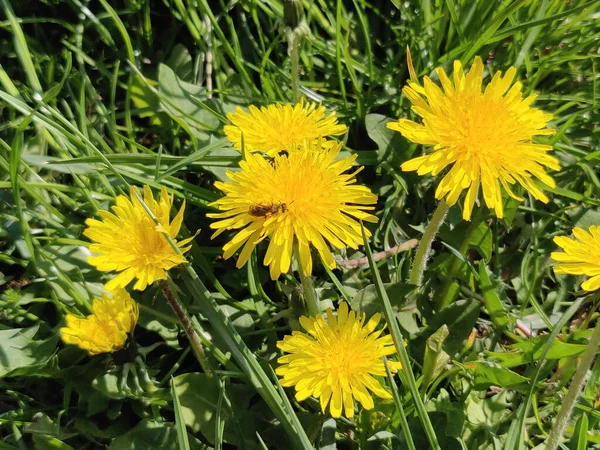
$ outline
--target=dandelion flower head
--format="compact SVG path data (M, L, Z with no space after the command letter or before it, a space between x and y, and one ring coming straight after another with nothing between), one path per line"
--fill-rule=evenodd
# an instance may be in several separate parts
M334 111L326 116L326 108L322 105L312 102L301 101L294 106L290 105L272 104L265 107L250 106L250 113L244 112L239 106L234 113L226 115L233 124L224 127L224 131L229 141L233 143L235 149L242 150L242 135L245 150L251 152L261 151L272 157L283 150L289 150L302 145L305 140L311 140L344 134L347 130L347 126L339 124Z
M113 291L111 296L104 294L101 299L94 299L92 306L92 314L84 318L68 313L66 317L66 326L60 329L62 339L65 343L75 345L87 351L91 355L114 352L122 348L125 344L128 334L133 332L139 316L139 306L124 289L117 288Z
M548 197L536 186L535 178L553 188L556 182L546 173L546 168L559 170L559 162L547 153L553 148L549 145L533 144L532 137L538 135L551 135L556 131L545 126L553 116L530 106L537 96L522 97L520 81L512 84L517 70L512 66L504 76L497 71L482 93L482 80L484 65L478 56L466 77L460 61L454 61L453 82L440 67L436 71L443 90L426 76L423 86L412 80L402 91L412 104L412 110L422 118L422 123L404 119L388 124L388 128L399 132L409 140L424 145L433 146L431 153L407 161L401 166L404 171L417 171L418 175L430 174L434 176L450 167L437 187L435 194L436 199L445 199L450 206L456 203L463 191L467 190L464 202L463 218L469 221L480 187L487 207L495 210L497 217L503 218L502 188L514 199L522 201L512 190L511 185L517 183L539 200L547 203Z
M112 213L108 211L99 211L102 220L87 219L86 223L88 227L83 234L94 242L89 248L96 256L88 257L88 262L99 270L120 272L105 286L109 291L127 286L133 279L137 279L133 289L142 290L157 280L166 279L166 271L184 262L185 258L175 252L163 234L168 234L174 241L182 225L185 201L172 221L170 215L174 197L168 195L166 188L162 189L159 201L155 200L149 186L144 186L143 200L160 224L158 227L138 199L140 193L137 187L132 187L129 198L123 195L118 196ZM176 242L182 253L189 250L192 237Z
M600 289L600 226L590 226L588 231L576 226L573 230L574 240L564 236L554 237L554 242L564 251L560 252L553 252L550 257L560 263L554 266L554 272L558 274L585 275L591 277L580 286L584 291L594 291Z
M214 183L216 187L224 192L225 196L210 205L218 206L220 212L207 215L218 220L210 225L215 231L213 238L227 230L240 230L223 248L226 260L242 247L236 266L240 269L247 261L257 244L269 236L270 240L263 264L270 266L270 277L274 280L290 269L293 251L296 246L301 270L305 277L312 273L312 261L310 245L314 246L328 267L335 268L335 261L328 246L327 242L338 248L350 247L356 249L362 242L360 220L377 223L377 218L366 211L373 210L378 197L366 187L356 184L355 176L361 169L346 173L353 165L356 155L335 160L342 144L335 144L331 149L324 149L319 142L310 142L301 150L292 151L288 154L278 155L271 161L256 153L247 153L245 160L240 163L241 172L226 172L231 181Z
M297 400L301 401L311 396L319 399L323 413L328 406L332 417L337 418L343 413L348 418L353 417L355 399L367 410L374 408L374 403L371 393L383 399L392 398L375 377L387 375L382 357L396 353L391 336L381 336L383 329L375 330L381 318L380 314L376 314L365 324L365 313L360 316L353 311L348 311L347 303L341 303L336 319L330 308L327 312L327 321L320 315L313 318L301 317L300 322L306 332L294 331L276 344L282 351L288 353L277 360L282 365L275 371L282 379L281 385L286 387L295 386ZM388 362L390 368L397 372L401 367L399 362Z

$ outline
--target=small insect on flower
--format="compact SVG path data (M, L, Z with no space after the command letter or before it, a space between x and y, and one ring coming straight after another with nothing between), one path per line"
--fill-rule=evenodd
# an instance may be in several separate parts
M381 398L392 399L390 393L382 387L379 381L373 377L386 376L386 371L382 358L397 353L390 335L381 336L383 329L375 330L382 316L375 313L367 323L365 314L360 315L350 310L345 302L339 306L337 317L333 313L331 309L327 309L327 321L320 315L310 318L301 316L300 323L306 332L294 331L276 344L286 354L277 360L281 365L275 371L282 378L281 385L287 387L295 386L296 398L299 402L311 396L319 399L323 413L328 405L332 417L337 418L343 413L348 418L353 417L355 399L367 410L374 408L374 403L371 393ZM389 366L395 372L401 368L401 363L390 361Z
M488 208L494 209L498 218L503 218L503 206L502 189L511 197L519 201L523 200L512 191L511 185L519 184L535 198L543 202L548 202L548 198L536 184L536 178L547 186L554 187L556 182L546 172L545 168L560 170L558 160L548 154L552 146L532 142L533 137L553 134L555 130L545 127L553 116L530 106L537 96L533 94L523 99L520 82L512 83L517 71L513 66L503 75L497 71L482 93L482 82L484 65L478 56L469 72L465 75L460 61L455 61L452 81L441 68L435 69L443 89L426 76L422 87L416 80L416 74L402 91L413 105L412 110L422 118L422 123L404 119L389 123L387 127L400 133L411 141L432 147L430 153L407 161L400 167L405 171L417 171L418 175L430 174L434 177L446 170L435 192L435 197L446 201L449 206L454 205L466 189L462 218L469 220L481 187L484 201Z
M256 217L264 217L275 214L279 212L283 213L287 212L287 207L286 203L273 203L269 205L253 205L249 207L249 214Z
M195 236L179 241L174 240L182 226L185 201L172 221L170 215L173 199L163 186L159 201L155 200L149 186L144 186L143 200L160 224L157 226L140 201L141 195L137 187L132 187L129 198L123 195L119 195L113 208L114 214L107 211L98 211L103 221L92 219L86 221L88 227L83 233L95 243L90 245L90 252L97 254L88 258L88 262L99 270L120 272L105 286L109 291L119 287L124 288L134 279L138 279L133 288L141 291L157 280L167 279L166 271L186 261L183 254L191 248L190 243ZM171 246L164 235L169 235L175 242L182 254L178 254Z
M594 291L600 289L600 226L590 226L589 231L576 227L573 230L574 239L563 236L554 237L554 242L564 251L560 252L553 252L550 257L558 262L554 267L554 272L558 274L585 275L591 277L580 286L584 291Z
M124 289L114 289L110 296L104 293L101 298L94 299L92 306L92 314L84 318L71 314L66 314L66 326L60 329L62 339L65 343L75 345L92 355L115 352L124 347L128 334L133 332L139 317L139 306Z

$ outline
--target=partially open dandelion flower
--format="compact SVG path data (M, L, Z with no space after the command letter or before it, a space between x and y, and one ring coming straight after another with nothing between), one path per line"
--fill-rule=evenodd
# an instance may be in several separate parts
M87 351L91 355L114 352L124 347L128 334L133 332L139 316L139 306L124 289L115 289L110 296L104 294L101 299L94 299L92 306L92 314L84 318L69 313L66 317L66 326L60 329L62 339L65 343L75 345Z
M211 228L216 229L213 238L227 230L241 230L223 248L225 258L229 258L243 246L237 265L238 269L246 263L256 245L264 239L271 237L263 264L270 266L271 279L276 279L290 268L293 250L296 245L302 274L308 276L312 271L311 244L315 247L329 268L335 268L335 261L326 241L338 248L350 247L355 248L362 243L361 227L359 221L377 222L377 218L365 211L374 209L377 198L367 187L356 185L355 176L361 169L345 174L353 165L357 155L336 160L342 144L337 144L330 149L323 149L319 143L311 142L303 151L293 151L286 155L276 155L271 163L259 154L246 153L246 160L240 163L241 172L226 172L232 182L218 182L214 185L225 193L224 197L211 204L218 206L222 212L207 215L213 218L222 219L211 224Z
M277 359L281 365L275 372L283 378L281 384L286 387L295 386L297 400L301 401L311 396L319 399L323 413L329 403L331 416L337 419L342 413L350 419L354 414L354 400L358 401L367 410L373 408L374 402L371 393L385 399L393 398L373 376L385 376L386 372L382 357L397 353L390 335L381 337L382 329L375 330L381 318L380 314L376 314L365 324L365 313L360 316L353 311L348 312L347 303L341 303L337 319L329 308L327 312L327 321L320 315L314 318L300 317L300 323L307 333L295 331L277 343L277 347L288 354ZM400 363L390 361L388 364L394 372L401 368Z
M426 76L423 86L411 81L402 91L413 105L412 110L424 119L422 124L403 119L386 125L414 142L433 146L431 153L405 162L401 167L406 171L417 171L419 175L430 173L434 176L451 166L437 187L435 195L438 200L444 198L450 206L456 203L463 191L467 190L464 203L463 218L469 221L480 185L486 206L495 210L497 217L503 218L502 186L513 199L523 201L512 190L510 185L519 184L537 199L547 203L548 197L536 186L534 178L553 188L556 182L545 172L545 167L555 170L559 169L558 161L547 153L553 147L531 143L534 135L552 135L556 130L545 128L552 115L530 107L537 95L522 98L520 81L511 86L517 70L512 66L503 77L498 71L482 93L482 78L484 65L478 56L466 77L460 61L454 61L453 83L442 69L436 69L443 91Z
M224 131L229 141L233 143L235 149L242 150L242 135L245 150L251 152L261 151L272 157L281 151L301 146L305 140L311 140L344 134L347 130L347 126L339 124L334 112L326 116L326 108L320 104L302 101L294 106L290 105L273 104L263 107L250 106L250 113L244 112L239 106L234 113L226 115L233 124L224 127Z
M585 275L591 277L581 285L582 290L591 291L600 289L600 226L590 226L589 231L576 227L573 230L574 239L562 236L554 237L554 241L564 252L554 252L550 255L555 261L560 262L554 268L554 272L558 274Z
M163 234L168 234L174 241L180 229L185 206L185 201L173 220L169 219L174 197L168 195L166 188L162 189L159 201L155 201L152 192L148 186L144 186L144 201L161 225L157 226L136 196L140 194L137 187L132 187L129 198L122 195L118 196L112 213L107 211L98 211L103 220L87 219L86 223L88 227L83 234L96 243L89 246L90 251L98 255L89 257L88 262L99 270L120 272L105 286L109 290L126 287L135 277L134 289L142 290L157 280L166 279L166 271L184 262L185 258L175 252ZM176 242L182 253L189 251L192 237Z

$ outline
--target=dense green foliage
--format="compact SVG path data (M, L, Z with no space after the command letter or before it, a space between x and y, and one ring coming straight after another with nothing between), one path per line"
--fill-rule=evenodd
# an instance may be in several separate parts
M245 269L235 269L235 259L220 258L227 234L210 241L209 203L222 195L212 185L240 161L240 153L231 149L221 130L234 107L290 101L290 60L281 22L283 11L281 0L131 0L118 1L61 0L1 2L0 133L0 449L77 449L290 448L287 435L203 312L200 300L177 269L170 273L202 336L217 377L210 379L199 366L174 315L155 287L133 296L142 306L134 341L124 352L93 357L60 341L58 331L67 312L86 311L89 300L100 291L107 278L86 263L85 219L110 206L116 194L129 192L126 184L166 186L187 204L183 236L201 229L188 259L270 377L279 355L275 342L298 326L300 282L290 273L274 283L263 266L264 246ZM492 73L516 66L525 93L538 92L537 107L554 114L555 135L540 141L552 144L562 167L547 205L527 197L522 204L507 198L505 219L498 220L486 208L476 208L472 223L463 223L459 207L452 208L435 244L421 292L406 284L413 251L403 251L376 263L408 347L414 373L442 449L532 448L544 443L597 317L598 294L578 295L581 278L553 275L549 254L556 249L553 236L569 235L573 226L600 225L600 2L550 0L480 1L458 0L304 0L310 34L300 44L301 95L332 107L349 128L345 151L358 154L359 180L380 196L370 246L375 253L420 236L437 203L434 197L436 179L400 171L399 165L423 149L384 127L388 121L415 116L400 91L408 79L407 47L420 77L441 66L451 73L452 61L459 58L467 67L478 54ZM337 422L322 414L314 399L297 404L290 389L287 395L315 448L409 448L395 402L378 400L374 409ZM370 267L340 264L366 256L362 249L336 254L340 266L332 272L317 263L312 275L319 298L336 304L341 298L370 314L382 308ZM600 448L599 413L600 361L596 361L567 428L565 446L571 449ZM396 379L416 449L429 448L409 389Z

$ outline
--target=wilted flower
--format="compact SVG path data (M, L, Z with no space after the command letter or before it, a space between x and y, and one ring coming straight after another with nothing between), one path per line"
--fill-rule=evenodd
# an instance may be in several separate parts
M133 332L139 316L139 306L124 289L117 288L111 293L112 297L104 294L101 299L94 299L92 306L92 314L84 318L71 314L66 315L66 326L60 329L62 339L65 343L75 345L87 351L92 355L113 352L124 347L128 334Z
M301 317L300 322L306 332L294 331L276 345L287 354L277 359L281 365L275 372L282 377L281 385L286 387L295 386L297 400L301 401L311 396L319 399L323 413L328 406L332 417L336 418L343 414L350 419L354 414L354 400L358 401L367 410L373 408L374 402L371 393L385 399L392 399L391 395L383 388L375 376L385 376L386 372L382 357L397 353L390 335L381 337L382 329L375 330L381 318L380 314L376 314L365 324L365 314L359 317L354 311L348 312L348 304L342 303L339 308L337 319L329 308L327 312L327 321L320 315L313 318ZM396 371L402 367L399 362L388 362L390 368Z
M545 127L552 116L530 106L537 95L522 98L520 82L512 83L517 71L512 66L503 77L498 71L482 93L482 78L484 65L478 56L466 77L460 61L454 61L453 82L442 69L436 69L443 91L428 77L424 77L424 87L413 81L402 90L413 105L412 110L422 118L422 124L404 119L388 124L388 128L398 131L407 138L419 144L433 146L431 153L405 162L401 167L406 171L417 171L419 175L430 173L434 176L450 167L437 187L435 195L438 200L444 198L450 206L456 203L463 191L467 190L464 203L463 218L469 220L481 185L484 203L496 212L497 217L503 218L502 188L514 199L522 201L510 188L517 182L537 199L547 203L548 197L536 186L535 177L552 188L556 182L545 172L545 167L555 170L559 169L559 161L546 153L552 149L550 145L533 144L532 137L538 135L551 135L555 131Z

